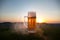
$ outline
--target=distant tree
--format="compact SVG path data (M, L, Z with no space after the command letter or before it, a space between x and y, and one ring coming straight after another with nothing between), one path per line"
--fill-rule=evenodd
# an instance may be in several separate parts
M11 28L13 24L10 22L2 22L4 23L0 23L0 31L3 31L10 30L10 28Z

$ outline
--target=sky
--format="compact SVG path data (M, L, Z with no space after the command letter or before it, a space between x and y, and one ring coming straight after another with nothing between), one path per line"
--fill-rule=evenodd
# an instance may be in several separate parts
M58 22L60 23L60 19L59 16L60 18L59 13L60 12L59 5L59 1L57 0L4 0L2 2L1 0L1 5L0 9L1 7L0 12L1 10L0 15L0 22L20 22L24 21L24 16L27 16L29 11L35 11L36 12L37 20L38 21L40 19L47 20L45 21L49 23L52 22L54 23L55 22L59 23Z

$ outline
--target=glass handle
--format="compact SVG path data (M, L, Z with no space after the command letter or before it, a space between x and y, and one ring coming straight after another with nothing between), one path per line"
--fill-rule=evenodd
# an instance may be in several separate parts
M28 16L24 16L24 25L27 29L28 25Z

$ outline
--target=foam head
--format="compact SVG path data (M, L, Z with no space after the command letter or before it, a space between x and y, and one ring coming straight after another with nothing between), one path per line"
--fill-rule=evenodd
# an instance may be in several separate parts
M28 12L28 17L36 17L36 12Z

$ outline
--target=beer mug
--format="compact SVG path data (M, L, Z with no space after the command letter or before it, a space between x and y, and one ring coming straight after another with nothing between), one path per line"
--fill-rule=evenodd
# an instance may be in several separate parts
M36 12L28 12L28 16L24 16L25 21L24 19L25 26L28 28L28 32L35 32L36 26Z

